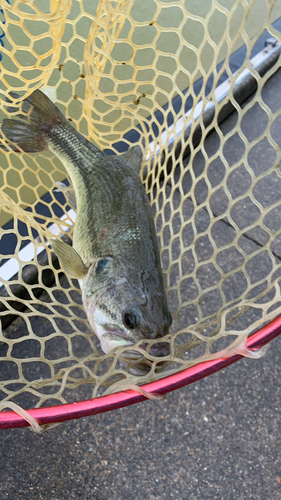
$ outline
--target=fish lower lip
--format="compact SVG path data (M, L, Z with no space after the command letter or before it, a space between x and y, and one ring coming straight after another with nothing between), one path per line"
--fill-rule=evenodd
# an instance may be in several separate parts
M121 362L124 367L128 367L128 363L130 365L129 372L137 376L144 375L150 372L153 362L145 357L145 355L140 352L130 348L122 352L122 358ZM155 344L149 349L149 355L156 357L164 357L170 355L170 347L168 343L164 342L159 343ZM162 370L166 365L165 358L157 363L157 366L155 367L156 373ZM138 346L144 351L148 351L147 343L143 343Z
M149 351L150 355L157 357L164 357L169 355L170 353L170 347L169 343L165 342L159 342L159 343L152 345Z
M117 347L127 348L131 346L132 344L129 340L122 335L120 335L118 331L116 332L112 331L106 332L108 331L104 332L100 339L101 345L102 350L107 354L108 353Z
M155 344L148 349L147 343L143 342L145 343L139 344L139 348L145 351L151 355L151 356L158 357L164 357L169 355L170 353L170 347L168 343L166 342L162 342ZM137 358L143 357L141 353L132 349L130 349L122 353L122 357L127 357L125 356L131 357L133 356Z

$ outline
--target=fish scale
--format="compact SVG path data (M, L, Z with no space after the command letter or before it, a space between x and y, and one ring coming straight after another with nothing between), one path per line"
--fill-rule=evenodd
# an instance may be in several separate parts
M107 253L114 255L122 254L128 261L135 260L142 251L142 256L151 253L147 260L148 267L154 252L149 252L149 241L140 236L150 232L149 220L151 216L150 211L144 190L140 180L135 171L125 163L118 159L114 161L111 157L97 151L88 150L86 142L79 142L79 137L75 132L68 124L54 127L48 134L48 139L49 148L60 158L63 163L68 163L67 169L72 181L75 191L81 191L83 183L83 196L77 197L77 216L74 234L74 245L79 247L78 251L86 261L90 260L89 255L101 256ZM87 227L87 240L91 234L91 244L89 241L89 249L85 249L85 227ZM100 233L107 230L104 236L100 241ZM126 247L119 247L122 241ZM78 244L83 238L83 245ZM79 168L79 176L75 175ZM95 210L91 209L95 203ZM127 200L123 197L127 196Z

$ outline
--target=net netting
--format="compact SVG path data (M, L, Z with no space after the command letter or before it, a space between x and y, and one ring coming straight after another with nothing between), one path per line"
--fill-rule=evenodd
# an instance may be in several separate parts
M58 159L50 153L17 154L7 145L7 151L0 151L1 257L0 401L18 403L25 408L62 403L89 398L160 378L206 359L238 352L250 355L244 347L247 336L281 313L280 279L281 269L281 213L280 144L281 108L274 89L280 86L280 34L273 24L281 14L281 2L272 0L209 0L205 2L145 0L24 0L2 1L0 51L1 120L9 116L7 101L13 91L23 98L37 88L42 89L55 103L76 129L102 149L117 154L134 143L140 144L144 154L141 176L153 210L173 323L166 341L170 342L171 352L167 358L155 358L136 347L148 360L149 370L139 377L120 362L122 351L104 354L94 333L89 327L83 307L78 282L65 277L46 239L55 233L71 243L74 215L63 195L57 191L56 183L66 179L66 172ZM271 64L264 70L252 60L256 44L265 29L272 40L261 54L265 59L274 48ZM243 61L235 73L230 63L232 55L243 46ZM248 94L243 86L251 82Z

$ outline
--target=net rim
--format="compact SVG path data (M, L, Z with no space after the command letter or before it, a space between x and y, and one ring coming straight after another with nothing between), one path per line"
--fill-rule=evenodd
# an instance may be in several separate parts
M60 405L26 410L31 417L35 418L39 425L45 425L52 424L94 415L114 410L147 400L147 398L134 390L126 390L92 399ZM225 357L203 362L188 368L177 373L153 382L141 386L146 392L162 395L188 385L204 378L226 367L242 358L242 355L238 354L229 357ZM247 341L247 349L256 350L262 347L281 334L281 315L269 323L250 336ZM13 411L0 412L0 429L5 429L27 427L30 425L25 419Z

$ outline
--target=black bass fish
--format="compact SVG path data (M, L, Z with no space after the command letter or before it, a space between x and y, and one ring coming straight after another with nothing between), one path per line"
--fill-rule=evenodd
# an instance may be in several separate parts
M69 277L78 279L81 287L83 304L90 324L100 341L102 349L106 354L116 348L131 346L144 339L159 339L168 334L172 319L168 310L154 223L146 194L138 174L142 160L141 147L136 146L120 156L108 156L88 141L74 129L47 96L38 89L22 102L22 113L19 119L5 119L2 123L1 129L15 151L34 152L50 150L60 159L69 174L74 190L71 194L72 202L77 212L72 247L57 239L51 241L52 246L60 261L62 268ZM163 356L169 354L169 343L159 342L150 348L150 355ZM128 350L128 358L140 357L137 351ZM145 342L141 348L146 349Z

